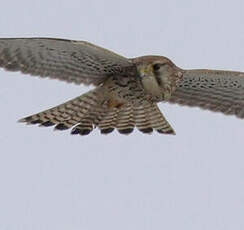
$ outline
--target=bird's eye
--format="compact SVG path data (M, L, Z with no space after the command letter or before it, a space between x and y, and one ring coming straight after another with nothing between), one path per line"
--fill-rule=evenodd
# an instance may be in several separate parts
M153 69L154 71L158 71L160 69L161 65L162 64L157 63L153 65Z

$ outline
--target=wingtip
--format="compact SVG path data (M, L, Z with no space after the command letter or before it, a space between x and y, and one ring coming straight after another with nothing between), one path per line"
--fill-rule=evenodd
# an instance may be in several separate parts
M159 130L161 129L157 130L156 131L161 134L172 135L176 135L175 131L173 129L169 130Z
M126 128L122 129L118 129L118 131L120 134L127 135L131 134L133 132L134 128Z
M19 123L31 123L29 122L33 121L33 117L31 116L27 116L29 117L25 117L18 120Z
M19 123L25 123L26 121L26 119L24 118L22 118L16 121Z

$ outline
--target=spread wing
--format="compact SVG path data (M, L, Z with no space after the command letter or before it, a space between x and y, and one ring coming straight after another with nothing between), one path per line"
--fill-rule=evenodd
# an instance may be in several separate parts
M107 77L115 74L120 75L127 74L131 72L136 71L134 65L127 59L110 51L84 41L77 41L61 39L47 38L2 38L0 41L0 67L10 71L20 71L23 73L29 74L37 76L54 78L68 82L73 82L79 84L83 83L86 84L92 84L97 85L104 81Z
M244 73L240 72L227 71L209 70L186 70L182 81L168 102L177 103L182 105L195 106L213 111L221 112L225 114L230 114L235 115L240 118L244 118Z

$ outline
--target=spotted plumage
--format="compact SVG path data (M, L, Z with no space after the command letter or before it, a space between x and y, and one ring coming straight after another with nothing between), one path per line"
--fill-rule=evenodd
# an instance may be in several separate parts
M178 67L168 58L160 56L146 56L129 59L87 42L49 38L1 38L0 43L0 67L10 71L17 71L36 76L53 78L78 84L94 85L96 88L74 99L55 107L19 120L28 124L38 124L45 127L54 126L54 130L71 130L71 134L87 135L98 126L102 134L107 134L116 129L122 134L130 134L135 128L144 133L152 133L154 129L157 133L170 134L176 134L157 106L157 102L167 102L199 107L228 114L232 114L244 119L244 73L240 72L211 70L184 70Z

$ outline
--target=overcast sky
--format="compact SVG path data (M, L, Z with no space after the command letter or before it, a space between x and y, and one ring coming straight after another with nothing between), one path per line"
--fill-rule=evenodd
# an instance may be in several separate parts
M184 229L189 230L244 229L244 121L234 117L175 105L160 104L161 109L176 131L177 136L164 136L156 133L148 136L137 131L129 136L122 136L116 132L104 137L96 130L86 137L72 136L67 132L53 132L51 128L40 128L17 123L18 119L46 109L86 92L88 88L84 86L77 86L53 80L40 79L17 73L10 73L0 70L0 105L1 111L0 130L0 230L95 230L99 229L114 230L139 230ZM0 37L25 37L42 36L86 40L112 50L125 56L132 57L149 54L163 55L169 57L181 68L204 68L223 69L244 71L244 0L210 0L199 1L189 0L144 0L103 1L25 0L9 0L1 2L0 27Z

